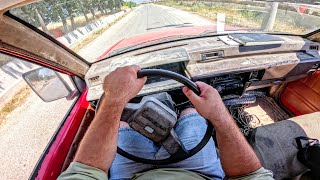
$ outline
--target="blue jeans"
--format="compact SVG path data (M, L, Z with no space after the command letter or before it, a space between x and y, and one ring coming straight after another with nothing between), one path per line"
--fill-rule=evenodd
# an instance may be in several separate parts
M171 164L158 166L154 165L138 163L128 159L118 154L117 153L110 169L110 179L130 179L134 174L144 172L152 169L163 168L180 168L200 173L212 178L213 179L223 179L224 175L218 155L215 146L213 139L211 139L203 149L193 156L180 162ZM170 156L168 152L162 147L130 128L119 128L118 146L129 153L139 157L156 160L166 158ZM175 128L175 130L180 140L184 145L187 150L189 150L196 146L201 140L206 132L207 124L204 118L197 113L192 113L184 116L179 119Z

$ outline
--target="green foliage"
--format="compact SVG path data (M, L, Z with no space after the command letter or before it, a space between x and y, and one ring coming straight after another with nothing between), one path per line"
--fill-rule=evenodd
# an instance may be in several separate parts
M84 16L87 23L89 23L89 19L87 14L91 14L93 19L97 18L98 11L100 12L99 16L117 11L119 11L123 3L123 0L44 0L39 2L31 4L18 8L11 10L11 13L31 24L37 27L42 27L46 26L51 23L62 22L64 29L63 27L64 34L75 29L75 18L77 17ZM68 27L67 20L71 20L71 27Z
M130 1L128 2L124 2L123 5L131 8L132 7L136 7L137 4L134 2Z
M241 15L245 18L253 20L259 21L263 19L263 13L259 11L251 11L245 10L241 10L239 11Z

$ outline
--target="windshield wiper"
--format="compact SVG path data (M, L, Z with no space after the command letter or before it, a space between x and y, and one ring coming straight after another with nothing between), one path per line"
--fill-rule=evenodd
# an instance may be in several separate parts
M192 23L184 23L182 24L171 24L162 26L156 27L147 28L147 30L159 29L162 28L173 27L178 28L189 27L193 27Z
M240 29L232 30L226 30L220 33L224 34L235 33L241 33L236 31L240 31L253 32L260 32L258 33L262 32L258 30L260 29L254 29L238 28ZM213 30L206 30L204 31L197 36L201 36L200 37L202 36L215 35L219 34L216 32L218 31Z

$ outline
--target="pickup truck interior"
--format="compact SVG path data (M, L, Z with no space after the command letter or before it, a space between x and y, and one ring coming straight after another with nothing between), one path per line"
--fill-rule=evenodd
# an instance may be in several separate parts
M275 35L285 40L282 44L258 46L237 46L226 36L209 37L197 39L183 40L150 47L108 58L104 61L100 61L92 65L85 78L86 82L89 87L87 98L92 107L96 107L99 99L103 92L102 83L105 76L118 67L135 63L140 65L144 69L159 69L174 72L196 81L206 82L218 90L225 104L236 121L242 133L246 136L265 167L273 171L277 180L287 177L294 177L303 173L306 169L298 163L295 157L297 149L288 150L284 148L286 139L292 136L304 136L319 138L320 120L320 76L319 65L320 61L319 50L320 44L297 36ZM192 106L181 90L184 85L174 80L159 76L148 77L145 87L136 98L132 99L130 103L139 103L143 97L158 97L160 101L167 105L178 114L185 108ZM291 121L295 122L299 127L293 126ZM275 147L276 142L282 144ZM272 152L280 152L272 156Z

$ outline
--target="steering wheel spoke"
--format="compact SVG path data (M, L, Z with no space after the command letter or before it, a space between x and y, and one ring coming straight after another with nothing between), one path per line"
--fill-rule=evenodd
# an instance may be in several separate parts
M170 133L166 139L161 144L166 150L168 153L172 155L176 153L181 150L186 151L184 146L179 139L175 131L173 130L175 129L171 129Z

